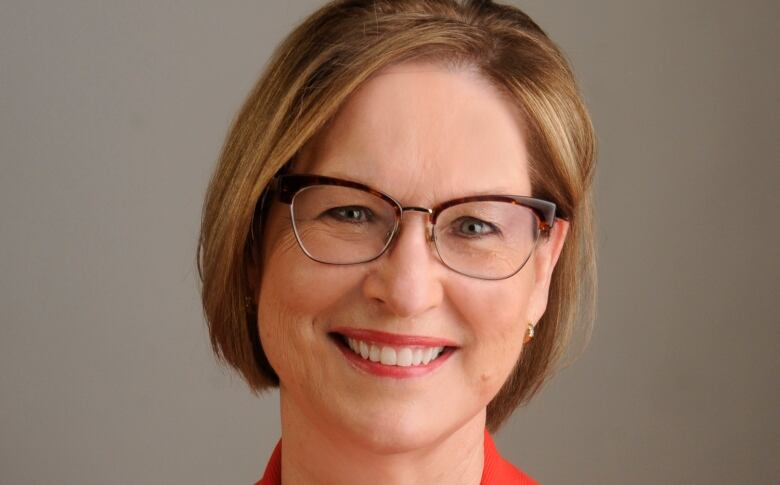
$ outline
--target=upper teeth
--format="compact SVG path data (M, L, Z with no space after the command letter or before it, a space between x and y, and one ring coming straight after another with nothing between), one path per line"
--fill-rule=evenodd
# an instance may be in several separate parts
M426 365L437 357L443 351L444 347L403 347L381 346L350 338L347 338L348 345L352 350L363 358L375 362L379 362L384 365L409 366Z

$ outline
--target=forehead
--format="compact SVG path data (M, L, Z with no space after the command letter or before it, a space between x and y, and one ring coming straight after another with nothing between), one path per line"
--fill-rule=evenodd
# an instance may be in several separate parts
M527 149L518 111L497 89L474 71L463 69L453 69L429 63L405 63L380 71L353 93L330 124L303 149L293 171L300 173L313 173L359 181L387 193L403 203L432 205L454 198L478 194L501 194L530 195Z

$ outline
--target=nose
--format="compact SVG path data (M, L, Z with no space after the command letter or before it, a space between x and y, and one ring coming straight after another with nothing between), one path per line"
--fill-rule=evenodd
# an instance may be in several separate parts
M401 225L390 246L371 268L364 282L363 291L365 296L382 303L388 311L400 318L407 318L422 314L441 303L443 296L442 278L444 266L440 263L435 254L435 249L430 239L431 234L427 209L405 208Z

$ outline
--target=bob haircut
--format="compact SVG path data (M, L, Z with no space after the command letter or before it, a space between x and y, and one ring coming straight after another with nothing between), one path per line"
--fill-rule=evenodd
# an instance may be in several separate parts
M329 122L348 98L362 83L382 68L407 61L428 61L454 69L470 69L479 73L519 109L530 158L529 170L533 196L556 202L559 217L570 221L569 233L551 280L547 310L536 326L536 337L526 345L512 373L487 408L487 428L494 432L518 406L527 402L540 388L567 347L574 324L581 319L588 329L593 319L595 294L595 255L591 189L595 160L595 134L572 72L562 53L537 24L517 8L476 0L347 0L330 2L299 25L276 50L268 66L233 121L205 198L197 259L203 306L212 346L218 359L237 370L255 394L279 384L279 379L266 358L259 337L256 308L254 304L260 268L263 211L255 211L273 176L287 169L301 148Z

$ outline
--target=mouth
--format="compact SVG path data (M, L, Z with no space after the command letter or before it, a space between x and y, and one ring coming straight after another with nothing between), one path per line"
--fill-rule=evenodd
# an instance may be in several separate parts
M375 374L397 377L420 375L436 368L444 362L458 348L453 345L446 345L446 341L422 337L403 337L379 332L358 330L350 330L344 333L340 332L332 332L328 335L351 362L360 368Z

